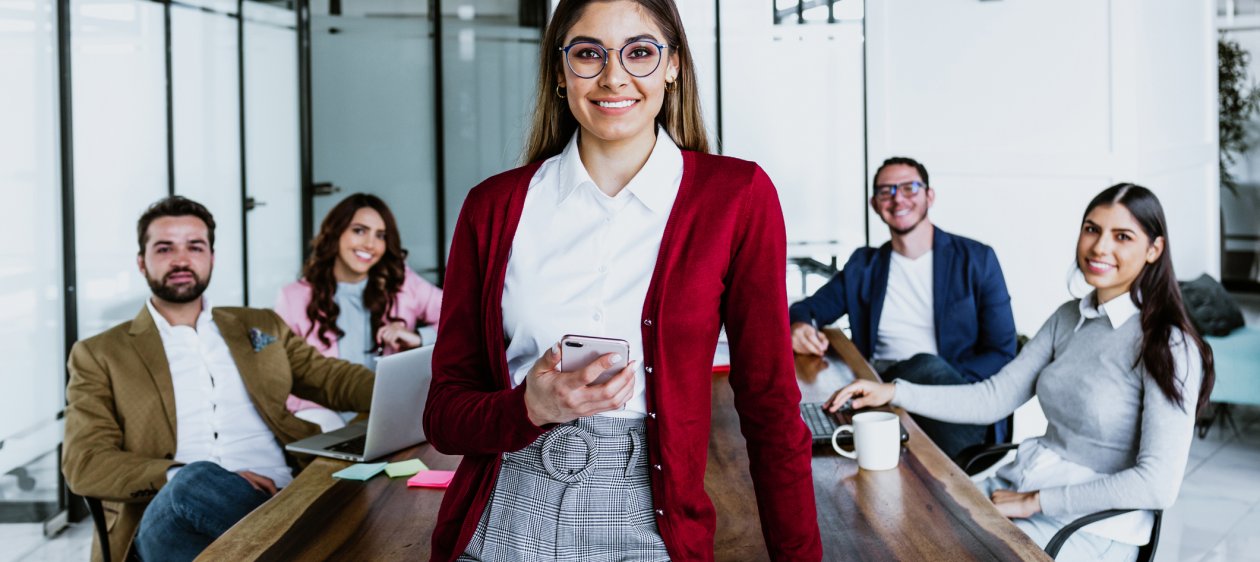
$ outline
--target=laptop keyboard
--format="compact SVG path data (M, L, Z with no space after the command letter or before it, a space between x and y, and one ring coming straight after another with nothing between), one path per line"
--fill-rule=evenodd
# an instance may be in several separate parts
M832 414L823 410L821 403L814 402L800 403L800 409L801 415L816 442L830 442L833 433L839 425Z
M341 443L327 447L327 450L357 455L363 455L366 442L366 434Z

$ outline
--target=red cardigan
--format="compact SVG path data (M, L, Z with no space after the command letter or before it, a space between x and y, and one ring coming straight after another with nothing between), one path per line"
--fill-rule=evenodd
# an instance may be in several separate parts
M811 438L799 414L800 393L795 379L786 306L786 246L784 224L776 192L768 176L754 163L684 150L684 170L679 191L665 229L642 316L647 391L649 463L661 467L652 471L652 490L659 529L672 560L713 560L716 513L704 487L711 416L712 361L721 325L725 325L732 354L730 380L747 445L765 541L773 560L820 560L822 555L811 474ZM465 455L444 497L432 540L432 560L454 561L471 540L497 478L502 452L521 450L547 430L529 422L524 402L524 384L512 389L506 360L501 301L507 264L529 183L541 163L534 163L487 179L468 194L455 229L446 275L439 337L433 360L433 380L424 416L425 435L440 452Z

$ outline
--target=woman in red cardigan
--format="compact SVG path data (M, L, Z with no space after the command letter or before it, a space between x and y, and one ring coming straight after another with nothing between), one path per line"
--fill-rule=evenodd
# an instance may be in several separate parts
M821 552L810 467L811 439L800 417L786 311L784 226L776 192L767 175L753 163L708 154L691 57L673 0L561 0L543 39L535 116L526 155L531 164L488 179L469 193L457 224L449 259L432 386L424 418L426 434L438 451L465 456L443 500L432 542L433 560L712 560L716 517L703 485L711 416L712 361L720 329L725 326L731 348L731 383L748 450L765 541L774 560L820 560ZM558 342L565 333L625 339L630 357L604 356L583 370L560 371ZM628 365L606 382L591 384L603 369L624 361Z

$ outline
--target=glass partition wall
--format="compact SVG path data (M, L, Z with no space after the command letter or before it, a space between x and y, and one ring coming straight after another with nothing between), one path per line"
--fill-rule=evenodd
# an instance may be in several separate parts
M208 294L215 306L271 306L280 287L299 276L306 243L327 209L349 193L363 191L381 195L395 211L412 268L439 284L454 222L467 191L484 177L518 164L531 100L516 93L533 90L538 41L547 11L547 0L363 0L344 5L337 0L127 0L0 0L0 73L8 78L0 111L0 150L9 157L0 168L0 187L14 210L0 227L15 243L0 252L0 348L5 358L0 379L0 537L9 553L23 559L64 526L68 511L82 518L81 501L67 494L59 467L66 380L65 359L73 343L136 317L150 291L137 266L136 219L150 203L173 193L203 202L216 217L215 271Z
M338 0L315 0L311 5L310 96L313 181L309 239L317 230L327 211L349 194L365 191L382 197L395 213L410 267L431 281L440 283L454 225L466 193L484 178L519 164L536 75L538 44L547 12L546 0L444 0L440 2L371 0L342 3Z
M546 5L540 2L483 2L449 2L443 4L441 62L443 83L442 101L445 201L443 212L445 252L449 246L463 201L468 191L485 178L520 164L535 101L533 93L537 77L538 56Z
M17 533L0 532L6 551L26 548L42 539L41 524L60 511L61 489L57 451L62 438L59 417L63 402L62 354L64 347L64 304L61 253L62 242L59 137L57 10L53 0L0 1L0 76L5 76L0 111L0 189L5 201L4 220L0 220L0 236L11 242L0 248L0 365L0 467L0 527L12 527Z

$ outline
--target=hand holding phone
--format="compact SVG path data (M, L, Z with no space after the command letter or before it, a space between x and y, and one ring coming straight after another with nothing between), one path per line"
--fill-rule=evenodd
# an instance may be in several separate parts
M629 346L627 341L620 339L575 335L565 335L561 340L560 346L561 350L560 371L565 372L575 372L581 370L605 355L612 353L620 355L620 360L615 362L591 382L587 386L602 384L626 367L629 356Z
M581 336L566 336L562 342L548 349L534 364L527 376L525 399L526 412L533 424L541 427L547 424L568 422L578 418L622 408L631 398L635 387L632 373L624 372L632 370L635 362L626 362L629 351L625 341ZM620 355L615 362L613 355ZM625 376L617 378L618 372Z

